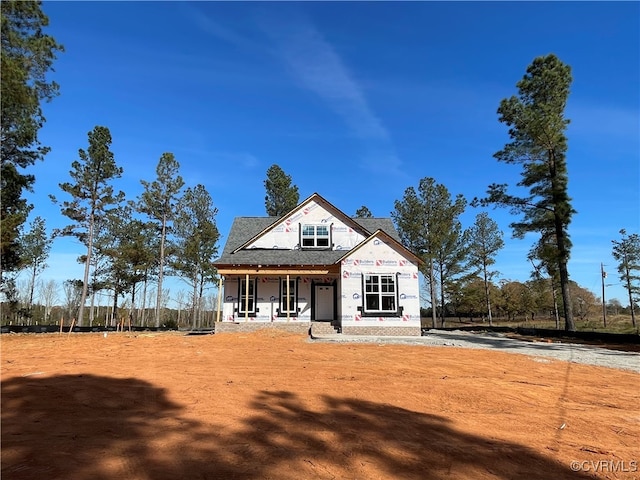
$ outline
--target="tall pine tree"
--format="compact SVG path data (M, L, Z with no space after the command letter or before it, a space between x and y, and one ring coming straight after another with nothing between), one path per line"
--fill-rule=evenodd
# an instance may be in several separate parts
M73 162L70 174L73 182L66 182L59 185L64 192L70 195L71 199L61 203L62 214L68 217L73 223L58 232L59 234L78 238L87 247L87 253L84 257L84 274L77 321L80 327L83 323L83 316L88 290L90 269L94 250L94 240L96 232L103 223L108 212L112 208L116 208L124 199L124 193L120 191L116 195L112 182L123 174L123 169L117 166L113 153L110 149L112 138L109 129L103 126L96 126L88 135L89 146L87 150L79 149L79 155L80 159ZM54 202L59 203L55 197L50 196Z
M569 122L564 115L572 80L570 67L561 62L554 54L537 57L527 69L525 76L517 83L518 95L502 100L498 109L499 121L508 126L511 142L493 156L499 161L522 166L521 181L516 185L529 189L529 196L515 196L507 193L507 184L493 184L488 187L488 197L476 202L485 205L491 204L510 208L513 213L522 215L521 221L512 223L514 236L522 238L528 232L546 232L550 223L553 228L555 243L552 253L552 261L557 264L564 309L565 329L569 331L575 330L567 264L569 259L571 246L568 229L574 211L568 191L568 176L566 156L567 142L565 131Z
M162 291L166 255L167 237L174 218L176 205L179 199L180 192L184 184L184 180L179 174L180 165L172 153L163 153L156 167L156 180L149 182L141 180L144 190L138 202L138 210L145 214L157 224L160 235L158 280L156 306L155 326L160 327L162 301Z
M41 2L31 1L1 1L0 104L1 108L0 123L0 285L4 284L3 272L16 270L20 265L18 238L21 227L26 221L32 207L23 197L24 190L31 190L36 177L23 171L45 156L49 149L41 145L38 139L38 132L45 122L40 103L44 101L49 101L58 95L58 85L46 78L48 72L53 71L52 66L58 52L63 51L63 47L56 42L54 38L43 32L49 21L41 9Z

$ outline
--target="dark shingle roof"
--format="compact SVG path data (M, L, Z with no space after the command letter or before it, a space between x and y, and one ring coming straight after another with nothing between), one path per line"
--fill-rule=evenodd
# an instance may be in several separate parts
M333 265L347 252L343 250L296 250L274 249L249 249L233 252L241 246L277 221L279 217L236 217L233 223L221 257L213 264L225 265ZM399 237L390 218L358 218L353 220L370 234L378 230L382 230L399 242Z
M223 252L223 256L230 253L267 228L275 222L278 217L236 217L233 223L226 243Z
M396 241L400 242L400 238L391 219L389 218L353 218L354 221L359 224L364 228L370 233L372 233L378 230L382 230L390 236Z

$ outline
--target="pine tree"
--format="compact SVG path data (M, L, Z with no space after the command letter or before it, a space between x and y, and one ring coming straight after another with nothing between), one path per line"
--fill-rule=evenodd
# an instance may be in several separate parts
M299 196L298 187L293 185L291 176L286 174L278 165L274 164L266 172L267 177L264 183L266 191L265 202L267 215L272 216L279 216L285 214L297 206L299 201Z
M632 323L636 328L635 309L635 303L640 297L640 235L636 234L628 235L625 229L621 229L619 233L623 237L618 241L612 241L613 245L613 250L612 255L618 262L617 270L628 294Z
M46 262L48 258L53 239L47 234L45 220L39 216L34 219L30 225L30 230L20 238L21 267L29 272L29 295L28 308L30 312L33 306L34 291L37 277L47 266Z
M21 227L25 223L32 208L23 197L24 190L31 190L36 178L32 175L23 173L23 169L42 159L50 149L41 145L38 139L38 132L45 120L40 105L40 101L49 101L58 95L59 86L55 83L47 81L46 76L52 68L57 53L64 49L50 36L43 32L49 21L41 9L41 1L2 1L0 5L1 10L0 97L1 112L0 157L0 283L4 283L3 272L16 270L20 263L18 239Z
M156 167L157 179L151 182L141 180L144 190L137 204L138 210L144 213L157 223L160 234L160 241L159 262L155 326L160 327L163 290L162 288L166 256L166 248L168 233L174 217L175 208L179 198L179 194L184 184L184 180L179 174L180 165L172 153L163 153Z
M83 259L84 265L84 275L77 321L78 326L83 325L83 318L89 283L89 275L93 257L95 236L110 208L114 208L124 200L124 193L120 191L115 195L112 183L114 179L121 177L123 169L117 166L113 154L110 150L112 139L109 129L102 126L96 126L88 135L89 146L87 151L80 149L79 154L80 160L73 161L70 173L73 182L67 182L60 184L60 188L73 198L69 201L64 201L61 205L61 212L74 222L56 233L61 235L77 237L86 247L87 252ZM54 203L59 203L55 197L51 196Z
M527 232L544 232L552 224L555 240L551 261L557 264L564 309L565 329L569 331L575 330L567 264L569 260L571 246L568 229L574 211L568 192L568 177L566 157L567 145L565 131L569 121L564 115L572 80L570 67L564 64L554 54L535 58L522 79L516 84L520 94L502 100L498 109L499 121L507 125L512 142L505 145L504 149L493 155L497 160L509 164L518 164L522 166L522 180L516 185L529 189L529 196L520 197L507 194L507 184L491 184L486 198L473 203L509 207L513 213L522 214L522 220L511 224L515 238L522 238Z
M354 218L372 218L373 216L372 212L367 207L363 205L355 212Z
M500 249L504 246L503 234L500 230L497 223L489 217L485 211L476 216L475 222L469 231L469 254L470 266L476 268L476 272L481 273L484 286L484 296L486 310L488 315L489 325L493 325L492 320L492 308L490 294L490 288L491 278L498 272L490 271L489 267L495 263L495 257Z
M403 244L425 262L421 272L427 280L432 308L432 322L434 329L437 325L437 289L438 278L440 283L441 315L444 321L444 301L447 283L453 280L455 276L461 272L461 265L465 249L459 217L466 207L466 200L459 194L453 202L449 192L444 185L436 183L433 178L424 178L419 181L418 195L413 187L406 188L402 201L395 201L395 210L391 214Z
M212 264L218 250L217 245L219 234L215 221L217 210L213 205L213 201L203 185L198 184L195 188L188 188L178 203L174 226L175 248L182 253L172 262L171 266L180 274L184 275L193 288L192 317L192 328L202 327L202 302L205 284L214 281L216 271Z

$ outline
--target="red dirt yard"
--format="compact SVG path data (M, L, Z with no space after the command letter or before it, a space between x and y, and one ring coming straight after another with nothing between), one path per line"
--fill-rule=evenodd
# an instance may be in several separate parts
M271 330L253 332L187 336L183 333L17 334L1 335L2 478L85 480L120 479L150 480L163 479L489 479L638 478L640 423L638 389L640 377L637 373L486 350L403 345L314 343L305 336Z

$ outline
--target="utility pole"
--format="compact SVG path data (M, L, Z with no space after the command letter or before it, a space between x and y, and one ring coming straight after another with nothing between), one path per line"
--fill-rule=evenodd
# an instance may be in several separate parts
M607 275L607 274L604 270L604 266L602 262L601 264L601 268L602 288L602 298L603 320L605 329L607 327L606 312L605 290L605 279Z

